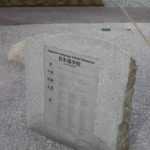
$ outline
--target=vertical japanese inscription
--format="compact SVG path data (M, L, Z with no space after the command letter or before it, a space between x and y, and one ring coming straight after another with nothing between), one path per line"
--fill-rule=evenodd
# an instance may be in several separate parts
M76 137L79 137L85 141L90 142L93 137L95 117L95 107L97 91L98 73L98 60L94 58L63 50L47 46L45 46L45 106L44 113L45 121L49 124L51 129L65 132L66 134L70 134Z

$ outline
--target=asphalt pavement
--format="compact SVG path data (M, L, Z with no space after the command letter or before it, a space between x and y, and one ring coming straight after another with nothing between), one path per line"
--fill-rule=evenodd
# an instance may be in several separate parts
M0 8L0 25L11 25L32 24L42 24L63 23L94 23L121 22L130 22L128 19L121 10L120 8L94 7L29 7L31 8L25 7L15 7L13 8ZM150 22L150 8L144 8L140 7L142 8L125 8L125 9L129 14L135 22L141 22L139 23L146 22Z

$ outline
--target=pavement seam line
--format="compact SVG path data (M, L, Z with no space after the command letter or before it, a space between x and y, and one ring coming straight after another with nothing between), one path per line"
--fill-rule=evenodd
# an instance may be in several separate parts
M117 3L117 0L116 0L116 4L121 10L129 20L134 27L135 27L138 32L142 37L144 40L148 45L149 46L150 46L150 42L147 38L144 33L140 28L140 27L137 26L136 22L134 22L132 18L131 18L127 12L121 5Z

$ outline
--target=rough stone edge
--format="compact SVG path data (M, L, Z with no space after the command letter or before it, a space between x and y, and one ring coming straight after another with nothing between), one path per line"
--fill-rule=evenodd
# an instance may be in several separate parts
M129 123L132 110L131 102L134 91L134 86L136 78L136 71L137 69L136 62L131 56L130 63L130 67L128 80L125 93L124 107L123 112L123 120L119 127L119 130L117 142L117 150L129 150L129 134L128 136Z
M23 41L20 41L14 44L11 48L8 54L8 56L7 61L14 62L20 64L24 66L25 65L25 61L24 52L26 40L21 40Z

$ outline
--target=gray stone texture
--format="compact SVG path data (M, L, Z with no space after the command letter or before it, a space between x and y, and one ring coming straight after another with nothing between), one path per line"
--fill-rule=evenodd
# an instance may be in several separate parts
M103 0L104 5L108 7L118 7L119 5L123 7L150 7L150 0Z
M94 39L89 37L76 35L61 35L43 35L35 36L31 37L25 41L25 59L26 81L26 90L27 112L27 121L28 127L48 137L58 140L62 143L67 144L78 149L96 150L100 149L105 150L124 150L128 149L128 124L130 119L131 109L131 101L133 90L134 83L135 79L135 72L136 68L135 63L130 54L126 52L114 45L108 42L101 40ZM86 143L86 142L79 145L76 138L72 140L67 139L68 133L63 132L63 139L62 135L57 133L56 138L53 133L49 128L49 124L44 121L44 103L45 99L44 92L45 89L44 84L44 44L47 45L72 52L92 57L98 59L98 65L99 70L98 77L98 83L96 103L96 111L93 136L95 136L91 144Z

